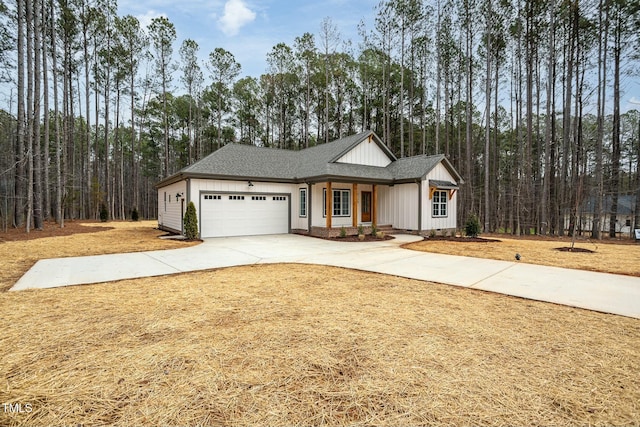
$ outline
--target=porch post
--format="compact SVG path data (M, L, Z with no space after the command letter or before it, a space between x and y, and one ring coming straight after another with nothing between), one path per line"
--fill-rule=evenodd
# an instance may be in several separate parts
M372 200L372 224L373 226L377 226L377 185L373 183L372 187L373 191Z
M329 180L329 182L327 182L326 197L326 228L330 230L332 223L332 201L333 197L332 192L332 184Z
M313 184L309 183L307 188L307 211L308 229L308 233L311 234L312 228L312 196Z
M358 188L358 184L354 182L353 186L352 203L352 225L354 228L357 227L358 217L357 207L358 193L357 195Z
M421 181L417 181L418 187L418 233L421 234L422 230L422 200L423 198Z

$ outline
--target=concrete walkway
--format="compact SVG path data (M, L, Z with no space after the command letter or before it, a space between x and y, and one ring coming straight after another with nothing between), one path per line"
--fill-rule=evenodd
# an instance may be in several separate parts
M279 235L221 238L208 239L200 245L182 249L121 254L40 260L13 286L12 291L34 288L46 288L113 281L123 279L155 276L230 266L265 263L304 263L337 266L477 289L626 316L640 318L640 278L635 277L540 266L509 261L501 261L419 252L399 248L401 244L421 239L411 235L396 235L394 240L375 242L335 242L292 234Z

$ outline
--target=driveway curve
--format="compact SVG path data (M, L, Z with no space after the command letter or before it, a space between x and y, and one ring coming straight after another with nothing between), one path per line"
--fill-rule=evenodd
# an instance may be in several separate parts
M206 239L202 244L182 249L93 256L47 259L38 261L10 290L15 291L36 288L49 288L164 275L232 266L267 263L303 263L336 266L476 289L632 317L640 319L640 278L635 277L543 266L507 261L502 261L419 252L403 249L400 245L422 239L413 235L394 235L395 239L377 242L336 242L293 234L219 238Z

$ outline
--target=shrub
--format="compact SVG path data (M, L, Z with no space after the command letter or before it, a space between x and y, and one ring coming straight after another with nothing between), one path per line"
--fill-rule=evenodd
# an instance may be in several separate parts
M105 204L103 202L100 207L100 211L99 214L101 222L107 222L108 220L108 212Z
M358 232L358 235L364 235L364 227L361 225L360 224L357 228Z
M346 230L344 226L342 226L340 230L340 236L341 238L345 238L346 236Z
M196 210L195 206L193 202L189 202L187 206L186 212L184 218L184 230L185 236L188 240L192 240L197 239L198 233L197 217Z
M375 237L377 234L377 229L376 225L372 225L371 228L371 235Z
M429 237L431 238L435 238L436 236L436 231L433 229L431 229L429 233Z
M481 229L480 227L480 223L478 218L476 214L472 214L468 219L465 225L465 232L466 236L473 237L477 237L480 233Z
M137 210L137 208L133 208L131 215L132 222L133 221L138 221L139 219L139 214Z

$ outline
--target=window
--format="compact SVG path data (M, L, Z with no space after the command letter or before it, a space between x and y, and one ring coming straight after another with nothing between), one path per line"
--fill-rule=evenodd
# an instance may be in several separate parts
M299 216L302 217L306 217L307 215L306 210L307 212L307 189L303 188L300 188L299 191L300 198L299 199Z
M346 217L350 216L350 198L351 190L342 190L338 189L336 190L332 190L332 216L339 217ZM326 189L324 189L323 208L324 215L326 218Z
M219 195L204 195L204 199L207 200L221 200L221 196Z
M164 209L165 213L167 209L167 194L168 193L164 192Z
M229 195L229 200L244 200L244 196L236 195L231 195L230 197Z
M433 208L432 215L434 217L447 217L447 212L448 192L443 190L436 190L433 194L432 204Z
M266 201L266 196L252 196L252 200Z
M274 196L273 199L275 201L287 201L286 196Z

